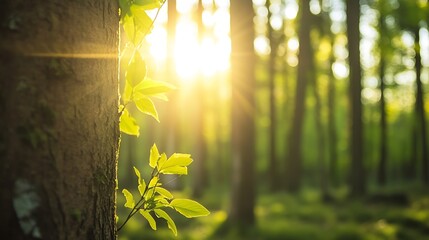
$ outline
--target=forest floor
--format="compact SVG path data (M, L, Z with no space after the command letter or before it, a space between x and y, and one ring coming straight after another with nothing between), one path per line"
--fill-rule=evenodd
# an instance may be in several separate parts
M337 240L420 240L429 239L429 191L414 190L403 192L379 192L364 198L351 200L343 197L341 191L328 201L322 201L317 191L311 190L304 190L298 195L293 195L281 193L273 194L260 194L255 211L257 220L255 226L243 232L231 231L223 231L222 227L227 217L226 208L228 200L226 194L220 194L215 192L208 194L200 201L212 211L208 217L193 219L187 219L180 216L172 216L176 222L179 234L175 238L164 222L158 222L158 231L152 231L143 218L140 216L129 222L125 228L119 235L120 240L160 239L201 240L205 239L212 240L222 239L235 240L241 239L252 240Z

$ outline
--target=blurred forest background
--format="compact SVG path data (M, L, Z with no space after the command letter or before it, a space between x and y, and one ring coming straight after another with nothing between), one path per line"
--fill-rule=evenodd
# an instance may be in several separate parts
M119 164L119 188L133 188L135 181L132 165L148 171L149 148L156 142L160 151L191 153L194 159L189 176L184 178L172 177L163 181L177 196L188 194L209 208L211 216L193 220L176 218L181 239L427 239L429 232L429 149L427 124L429 116L429 5L428 0L246 0L168 0L157 18L152 33L148 36L143 55L147 62L150 78L174 83L179 88L169 94L169 102L156 102L161 122L148 117L139 118L142 133L139 138L122 135ZM174 239L173 234L164 226L154 233L142 218L136 217L120 232L119 239ZM118 216L123 219L126 214L120 206ZM118 194L118 205L124 204L123 196Z

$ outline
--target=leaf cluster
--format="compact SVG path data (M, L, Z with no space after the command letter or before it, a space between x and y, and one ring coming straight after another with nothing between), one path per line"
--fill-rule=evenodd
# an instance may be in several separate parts
M137 176L137 187L139 194L137 202L132 193L126 189L121 190L126 200L125 207L132 210L123 224L117 229L120 230L130 218L138 212L146 219L153 230L157 229L155 217L164 219L175 236L177 236L177 228L174 221L164 209L169 208L173 209L187 218L206 216L210 213L206 208L197 202L189 199L175 199L170 191L162 187L160 180L160 174L170 174L187 175L187 168L193 161L189 154L173 153L168 159L165 153L160 154L155 144L150 149L149 165L153 170L148 183L143 179L139 170L134 166L135 175Z
M121 105L119 106L120 122L120 128L121 132L131 135L139 136L139 127L136 120L131 114L129 108L133 103L137 109L142 113L146 114L153 117L159 122L158 114L152 99L156 98L166 101L168 100L166 93L176 88L167 82L151 80L147 75L147 67L139 51L140 48L146 35L149 34L153 26L153 21L146 12L147 10L158 9L158 11L165 1L157 0L120 0L121 24L126 35L129 40L132 47L132 54L125 70L125 85L121 97Z

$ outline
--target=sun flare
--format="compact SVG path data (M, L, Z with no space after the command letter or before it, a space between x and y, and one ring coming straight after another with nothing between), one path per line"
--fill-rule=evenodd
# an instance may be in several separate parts
M174 60L175 72L179 80L183 83L191 83L200 77L204 77L204 79L210 79L217 74L228 71L230 64L230 50L231 52L229 33L229 23L225 21L224 16L225 9L220 8L216 9L205 9L203 13L203 19L204 33L200 39L197 24L192 17L192 12L180 11L176 24L176 33L174 41L174 51L171 53ZM168 21L166 17L167 11L161 11L160 16L152 33L148 36L149 50L152 59L159 64L164 64L167 60L169 54L167 51L167 37L166 22ZM181 1L193 5L193 1ZM186 8L182 6L185 9L192 9L192 6Z

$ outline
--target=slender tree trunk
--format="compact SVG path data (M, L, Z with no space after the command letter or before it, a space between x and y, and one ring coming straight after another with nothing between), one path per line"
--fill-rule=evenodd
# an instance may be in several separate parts
M233 167L232 190L232 199L230 213L230 221L235 225L242 226L254 224L255 183L254 175L255 147L255 114L254 91L255 80L254 73L255 60L253 42L254 37L253 22L253 7L252 0L242 0L240 1L231 1L230 5L231 17L231 47L232 45L231 60L232 104L232 155Z
M206 164L207 151L206 142L204 134L204 111L205 99L204 78L200 72L199 77L196 84L196 95L198 100L193 103L196 104L195 115L196 121L194 126L196 131L196 139L195 146L196 154L194 154L194 158L196 167L195 178L195 182L193 192L194 197L200 197L207 185L208 181L208 174ZM198 29L199 43L201 44L203 37L204 27L202 19L203 9L202 0L198 0L197 14L196 18L198 25Z
M385 41L382 41L386 38L382 36L386 33L385 29L384 18L382 15L380 18L380 40L379 44L380 54L379 73L381 98L380 99L380 113L381 117L380 122L380 156L378 168L377 180L379 185L383 187L386 183L387 177L387 118L385 96L384 94L385 90L385 60L384 45Z
M172 83L177 85L177 79L176 74L174 57L175 47L176 31L177 15L176 0L168 0L167 4L168 9L167 34L167 60L166 64L167 76L167 80ZM169 104L167 111L166 126L166 132L164 138L165 143L163 144L165 149L168 153L172 153L173 151L177 151L177 140L178 130L177 117L178 115L176 110L179 103L178 99L178 95L174 90L169 96L171 100L170 102L175 104Z
M311 46L310 37L310 21L311 15L309 7L309 0L300 0L300 6L301 16L298 35L299 41L300 42L299 46L297 82L296 88L295 103L292 124L291 131L289 137L289 156L287 160L285 172L286 172L286 190L293 192L300 190L301 179L302 157L301 148L301 144L305 105L305 99L307 83L312 75L309 68L311 65L313 51Z
M425 185L429 185L429 160L427 140L426 122L425 115L423 89L423 85L421 79L421 74L422 64L421 60L419 38L420 40L419 33L419 28L416 29L414 33L415 37L415 57L416 79L416 102L415 106L417 129L420 130L416 133L420 136L422 156L422 180ZM420 141L416 141L417 144Z
M275 190L278 188L277 167L278 169L277 158L277 154L276 143L277 145L276 137L277 129L276 125L277 121L276 103L275 92L276 85L275 84L276 68L275 68L277 53L277 42L274 35L274 31L270 23L271 13L269 10L268 17L268 21L267 25L268 33L268 37L270 41L270 46L271 50L267 67L268 71L269 93L270 122L269 133L269 169L268 173L269 183L271 190ZM267 0L266 5L268 10L272 2L269 0Z
M328 187L326 169L325 158L326 154L325 149L326 149L325 142L324 128L321 117L322 113L321 114L322 108L321 99L318 90L318 82L316 77L313 77L313 81L314 85L313 88L313 92L315 100L315 123L317 131L318 153L318 164L320 177L319 178L320 182L320 186L322 197L325 198L328 196ZM313 67L314 70L314 64Z
M363 154L363 130L362 113L361 92L362 88L361 83L361 70L359 45L360 41L359 23L360 17L360 6L359 1L351 0L346 0L347 16L347 32L349 56L350 78L349 88L350 104L350 148L351 160L349 180L350 182L350 192L351 196L362 196L366 191L366 181Z
M165 126L165 131L162 138L162 147L169 155L176 151L180 151L180 148L178 138L180 134L180 121L178 109L180 105L179 95L176 91L172 91L169 95L170 100L166 110L166 117L164 122ZM177 86L178 81L176 73L174 56L175 48L176 31L177 15L176 0L167 0L167 7L167 50L166 73L167 80ZM181 180L172 175L165 175L162 180L172 189L181 189Z
M1 116L0 151L1 191L0 204L2 211L0 219L0 236L6 239L116 239L115 203L116 167L119 134L118 121L118 39L119 19L117 2L97 0L75 2L71 1L38 1L32 2L16 0L2 2L0 18L2 23L0 27L0 104Z
M336 87L335 78L333 73L332 66L335 61L333 51L331 51L329 61L330 70L329 74L330 80L329 78L328 91L328 114L329 148L329 173L332 185L337 187L339 184L338 164L337 145L337 139L336 122L335 115ZM331 36L331 46L333 50L334 45L333 40L333 36Z

